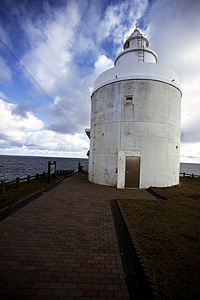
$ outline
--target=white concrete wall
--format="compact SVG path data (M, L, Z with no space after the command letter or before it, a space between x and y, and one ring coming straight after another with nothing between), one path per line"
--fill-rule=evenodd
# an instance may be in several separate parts
M163 64L147 63L130 63L126 64L122 64L118 66L109 69L98 76L95 82L93 94L97 89L107 84L121 81L125 81L131 79L150 79L160 81L162 81L180 89L179 85L179 79L176 73L171 69L167 66Z
M89 174L89 180L96 183L107 185L117 186L124 189L125 177L125 162L126 156L140 156L140 187L145 188L152 186L169 186L179 183L180 130L181 93L177 86L156 80L136 79L131 80L125 80L102 86L93 93L92 98L91 140ZM132 104L125 104L125 95L133 95L134 99Z
M157 61L157 56L155 52L153 50L144 48L136 49L130 49L128 48L120 53L117 57L115 61L115 65L118 66L122 64L138 63L138 52L139 52L143 51L144 57L144 62L152 63L156 63Z

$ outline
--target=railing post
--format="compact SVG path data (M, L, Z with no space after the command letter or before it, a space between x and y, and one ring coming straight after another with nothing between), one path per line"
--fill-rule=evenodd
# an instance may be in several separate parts
M27 184L30 184L30 175L28 175L27 178Z
M19 187L20 179L18 176L16 179L16 188L18 188Z
M183 177L185 177L185 172L183 172Z
M1 194L4 194L5 192L5 180L1 180Z
M51 161L48 161L48 182L50 182L50 169Z

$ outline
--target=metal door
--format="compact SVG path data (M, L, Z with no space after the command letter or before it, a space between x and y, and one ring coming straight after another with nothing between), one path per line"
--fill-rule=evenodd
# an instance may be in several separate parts
M138 157L131 156L127 156L126 159L126 165L125 182L125 187L139 188L139 184L140 170L140 158Z

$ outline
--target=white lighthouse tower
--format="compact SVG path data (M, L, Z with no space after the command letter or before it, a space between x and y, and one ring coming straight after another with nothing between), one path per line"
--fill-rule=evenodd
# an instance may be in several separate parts
M94 89L91 98L92 103L91 110L90 148L89 167L89 180L98 184L113 186L120 188L130 187L145 188L152 186L162 187L174 185L179 183L180 147L180 126L181 104L181 92L178 82L178 78L175 72L166 66L157 64L157 56L155 52L149 48L149 42L141 33L136 26L135 30L127 39L124 44L122 52L118 54L115 60L114 67L104 72L96 79Z

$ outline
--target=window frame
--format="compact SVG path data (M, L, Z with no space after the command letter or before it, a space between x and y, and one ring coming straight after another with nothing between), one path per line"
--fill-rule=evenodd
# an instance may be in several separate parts
M133 104L134 96L135 95L125 95L125 104Z

